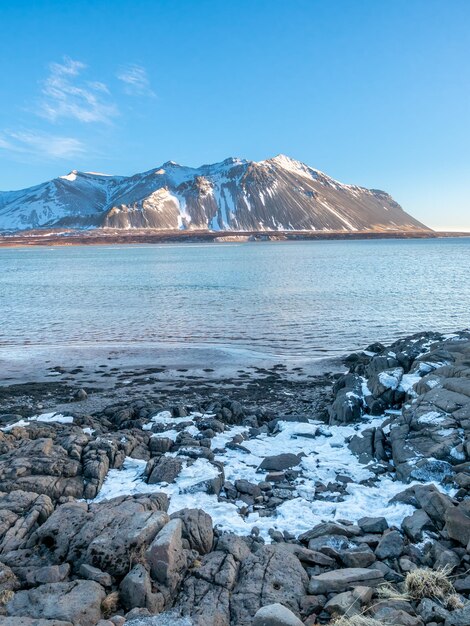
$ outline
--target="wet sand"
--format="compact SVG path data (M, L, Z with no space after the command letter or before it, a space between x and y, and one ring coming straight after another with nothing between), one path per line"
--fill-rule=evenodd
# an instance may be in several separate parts
M319 359L263 353L224 346L165 344L104 344L91 346L29 346L17 348L0 347L0 413L29 414L33 411L50 409L85 414L101 410L109 404L138 399L158 398L159 402L175 402L188 403L228 394L246 405L286 413L318 410L324 394L329 390L336 373L344 371L340 358ZM74 397L81 388L89 395L85 400L78 400Z

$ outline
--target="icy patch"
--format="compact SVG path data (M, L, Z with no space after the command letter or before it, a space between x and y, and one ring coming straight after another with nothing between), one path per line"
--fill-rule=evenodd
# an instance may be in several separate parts
M438 412L434 411L429 412L422 415L417 419L418 423L431 424L437 425L445 421L446 417L442 414Z
M438 435L443 437L447 437L451 435L455 434L455 429L451 428L446 428L448 429L440 429L437 433Z
M170 411L161 411L150 419L148 423L143 425L142 430L151 430L154 424L165 425L171 426L172 425L190 422L192 423L196 420L200 418L211 418L215 416L212 414L203 414L198 412L194 412L187 416L183 417L173 417Z
M226 480L245 479L257 484L265 478L266 473L257 469L265 457L288 452L299 455L299 476L293 484L293 499L284 501L271 517L262 516L250 506L245 516L240 515L240 507L247 508L243 502L219 501L217 496L206 493L208 481L218 476L218 469L206 459L199 459L190 465L185 461L182 470L173 484L149 484L145 482L145 461L127 458L122 469L109 471L101 490L94 501L98 502L123 495L164 492L170 497L169 513L185 508L201 508L211 515L214 524L223 530L247 536L256 525L264 539L270 541L269 530L273 528L281 531L288 530L297 536L323 521L345 518L355 521L364 516L384 516L390 524L399 525L404 517L413 513L413 507L399 503L388 504L391 498L404 489L403 483L381 476L374 485L358 483L376 478L368 467L360 463L347 446L347 440L384 417L367 420L359 425L326 427L323 423L311 420L307 423L279 421L277 432L271 435L263 433L257 437L243 441L240 448L226 448L233 437L248 432L242 425L229 428L212 439L212 449L216 453L215 460L223 463ZM315 498L316 481L327 484L336 480L338 474L348 476L353 482L349 484L341 502ZM190 418L173 418L167 413L160 413L152 419L153 423L171 423L175 419L186 422ZM168 430L160 436L167 436Z
M56 423L69 424L73 423L73 416L65 416L59 413L46 413L32 416L1 428L0 430L4 432L9 432L14 428L21 427L25 427L29 425L33 422L52 423Z
M456 460L461 461L465 461L466 457L464 452L462 451L457 450L456 446L455 448L454 446L450 451L450 455Z
M441 483L444 479L453 475L454 471L451 465L447 462L433 458L429 458L421 467L413 469L411 473L411 477L419 481L427 483L434 482Z
M395 390L398 388L403 377L403 370L400 368L396 368L390 371L381 372L378 377L379 381L385 388Z
M181 471L174 483L170 484L165 483L147 484L145 478L146 461L127 457L121 469L110 470L97 497L93 501L98 502L125 495L135 495L145 493L165 492L170 496L176 496L180 494L191 494L198 498L202 497L200 492L205 489L207 481L215 478L218 474L217 468L205 459L198 459L191 465L184 463Z
M89 427L86 427L82 429L84 433L90 436L92 436L95 431L96 430Z

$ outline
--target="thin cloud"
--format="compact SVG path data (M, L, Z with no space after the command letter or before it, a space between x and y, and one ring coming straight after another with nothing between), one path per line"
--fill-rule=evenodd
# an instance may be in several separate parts
M96 81L81 81L81 74L86 68L85 63L65 57L63 63L50 63L49 68L49 74L42 86L42 95L37 112L41 116L52 122L65 118L74 119L84 123L96 122L109 123L118 113L117 105L109 98L109 90L104 83Z
M116 76L121 81L125 84L124 92L130 95L137 95L155 97L155 94L152 89L145 68L139 65L131 64L120 69Z
M29 131L4 131L0 136L0 149L19 154L28 154L40 157L45 156L58 159L78 156L86 151L83 143L75 138L55 135L27 130Z

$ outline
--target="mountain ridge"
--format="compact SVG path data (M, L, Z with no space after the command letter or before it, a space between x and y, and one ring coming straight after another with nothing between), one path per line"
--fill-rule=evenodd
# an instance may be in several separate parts
M365 230L431 230L410 215L386 192L339 182L321 171L282 154L259 162L230 157L219 163L205 164L195 168L168 161L156 168L129 176L119 176L75 170L39 185L16 191L0 192L0 231L13 231L67 227L82 229L99 228L177 230L192 229L222 231L304 230L337 231L351 232Z

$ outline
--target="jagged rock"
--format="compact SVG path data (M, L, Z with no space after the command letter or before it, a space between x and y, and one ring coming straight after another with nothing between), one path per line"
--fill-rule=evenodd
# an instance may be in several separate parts
M336 592L346 591L356 586L362 585L364 586L375 587L384 582L383 573L378 569L356 568L347 568L330 571L310 578L309 593L313 595Z
M143 565L139 563L132 568L122 581L119 588L119 595L120 601L126 610L130 610L137 607L146 608L153 614L158 613L163 609L164 601L162 594L152 592L152 585L150 577Z
M167 496L155 494L119 497L108 501L89 505L83 502L72 502L59 506L43 525L32 535L28 542L28 547L40 546L43 551L43 556L53 563L70 562L75 571L84 563L102 570L117 578L124 576L128 571L134 556L145 549L169 519L167 514L160 509L168 506Z
M402 553L404 545L404 541L401 535L398 531L391 531L385 534L384 534L375 551L375 554L380 560L398 558Z
M158 461L151 471L148 481L149 484L162 483L173 483L183 468L183 460L179 458L162 456Z
M201 509L183 509L172 514L169 518L173 519L177 518L182 520L182 537L187 540L191 549L196 550L199 554L204 555L212 550L214 539L213 525L211 516Z
M468 502L462 502L456 507L450 507L445 510L445 530L450 538L465 546L469 545L470 539L470 506Z
M7 611L8 615L16 617L52 619L71 622L75 626L94 626L101 619L101 603L105 597L104 589L98 583L91 581L78 580L73 582L64 582L42 585L33 589L16 592L14 596L7 604Z
M86 579L95 581L104 587L109 587L113 584L113 579L110 574L90 565L86 563L82 563L79 568L78 572L81 577Z
M221 551L216 551L205 556L199 567L193 569L191 575L185 580L180 597L178 606L184 615L190 615L193 626L230 626L230 594L236 582L239 568L239 563L232 554Z
M54 508L51 499L45 495L38 495L37 493L14 490L9 493L0 493L0 554L6 553L19 548L26 542L32 532L52 514Z
M357 523L358 525L364 533L382 533L388 529L388 525L387 520L383 517L364 517L359 519Z
M297 466L300 462L300 458L298 455L290 453L285 453L281 454L267 457L263 460L259 467L260 470L269 470L280 471L291 468Z
M253 626L303 626L303 622L291 611L281 604L276 603L270 605L264 606L257 611L253 620Z
M318 524L310 530L299 536L299 541L304 542L308 542L313 539L324 536L337 535L341 535L348 538L354 537L360 535L360 530L357 526L341 524L337 522L325 522Z
M256 552L244 560L241 566L238 581L232 593L230 612L232 622L240 626L251 626L253 617L262 606L275 603L281 603L298 615L300 608L300 598L305 595L308 582L308 578L299 560L294 556L275 546L271 545L262 547Z
M70 570L70 566L67 562L60 565L56 565L40 567L28 566L14 569L18 577L29 585L35 585L51 583L61 582L68 578Z
M402 528L405 533L412 541L417 542L421 540L423 535L423 531L428 530L432 530L435 528L433 523L427 513L422 509L416 509L411 515L404 518L402 524Z
M158 533L153 540L146 552L146 557L153 579L164 585L173 593L181 582L184 572L187 566L187 559L183 550L182 539L182 533L183 525L181 520L176 518L169 521Z

